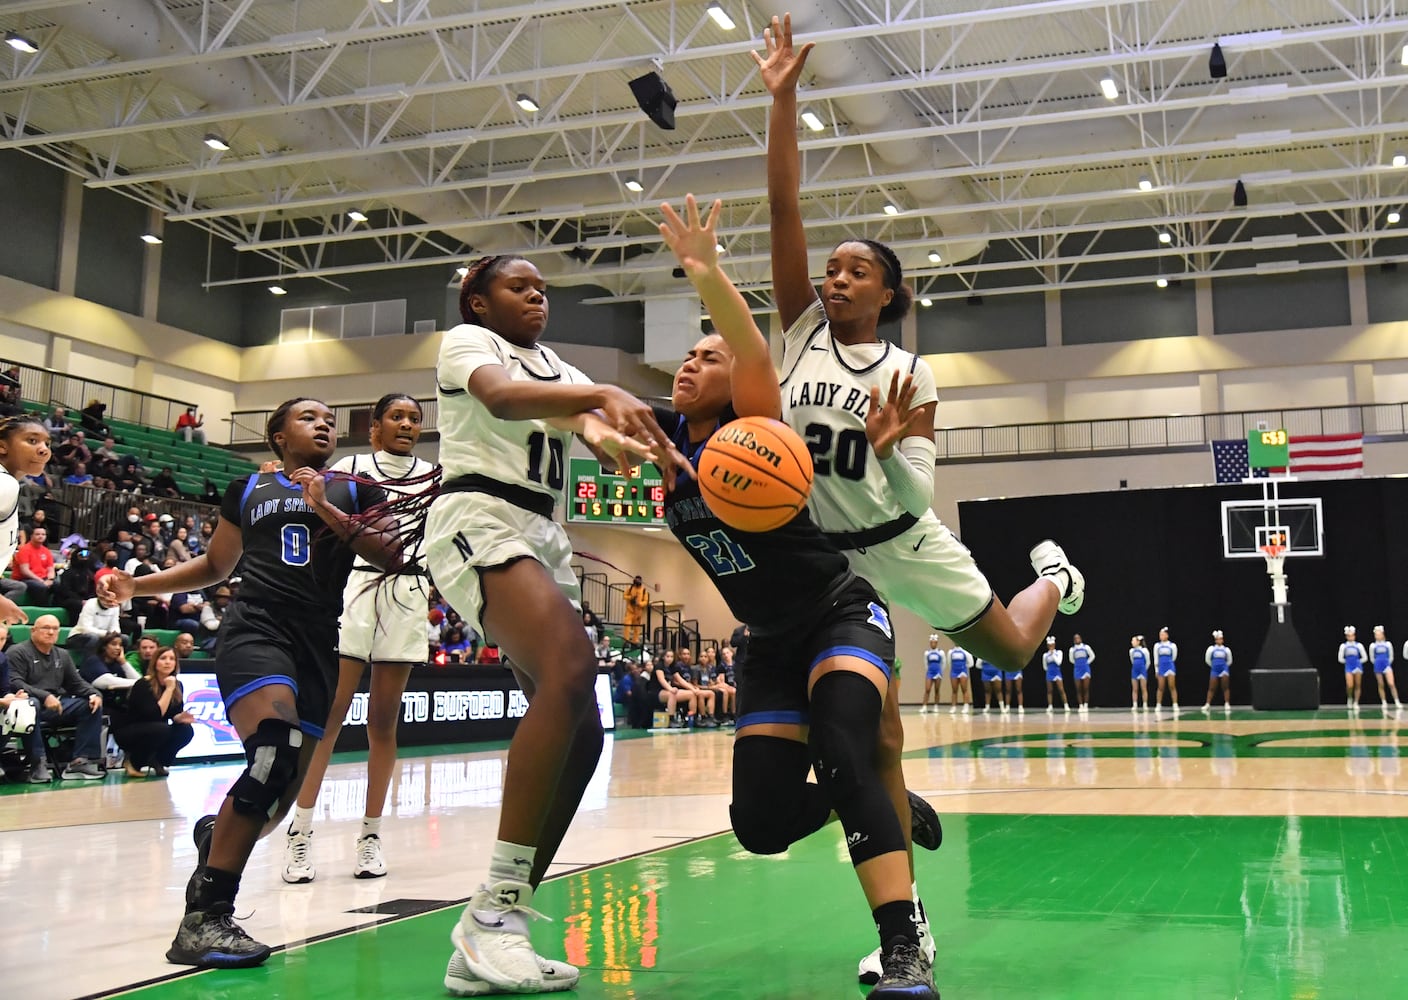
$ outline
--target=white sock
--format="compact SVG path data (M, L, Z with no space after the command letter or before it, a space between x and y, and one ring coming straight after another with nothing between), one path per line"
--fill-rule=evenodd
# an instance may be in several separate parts
M362 824L361 836L377 835L379 838L381 822L381 817L363 817Z
M295 805L289 827L290 833L303 834L312 833L313 808L305 808Z
M536 848L503 841L495 841L489 872L489 883L508 881L527 884L534 864ZM525 905L530 900L520 899L521 903Z

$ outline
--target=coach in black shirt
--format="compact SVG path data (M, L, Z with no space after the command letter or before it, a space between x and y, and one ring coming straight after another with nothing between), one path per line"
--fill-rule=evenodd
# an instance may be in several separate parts
M30 638L11 646L6 652L12 689L26 691L39 708L36 734L44 726L65 724L76 726L75 756L61 776L66 779L102 780L103 776L96 763L101 754L102 699L97 690L82 678L67 651L57 646L59 623L54 615L42 615L33 624Z

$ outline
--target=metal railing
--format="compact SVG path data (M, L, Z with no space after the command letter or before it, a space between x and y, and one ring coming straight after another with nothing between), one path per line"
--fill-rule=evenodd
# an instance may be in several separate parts
M1195 415L1182 415L935 429L938 460L1023 459L1038 457L1081 457L1106 453L1183 450L1207 447L1212 441L1246 437L1248 432L1262 427L1286 429L1289 435L1361 433L1367 438L1393 438L1408 435L1408 403L1259 410Z
M114 526L122 522L131 506L140 506L145 513L170 513L179 525L189 513L195 515L198 523L218 513L218 507L194 501L152 497L133 493L67 484L62 484L48 491L52 501L40 501L38 506L44 506L49 518L62 525L63 535L78 533L91 543L105 539ZM62 535L53 535L50 543L56 543Z
M95 399L107 405L105 420L113 419L167 429L174 428L177 417L193 404L104 382L82 378L61 371L10 362L0 362L3 368L18 366L22 397L27 400L46 401L51 406L63 406L75 427L79 426L79 411Z

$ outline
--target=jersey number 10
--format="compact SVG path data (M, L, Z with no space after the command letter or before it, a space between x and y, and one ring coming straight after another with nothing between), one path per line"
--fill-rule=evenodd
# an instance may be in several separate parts
M869 444L864 432L856 429L843 430L836 434L830 426L819 423L811 423L806 426L804 434L808 448L812 456L815 475L832 475L833 463L831 456L834 435L835 446L834 469L837 476L858 482L864 477Z
M543 467L545 450L549 461L546 472L546 485L553 490L561 490L564 485L564 473L563 446L560 438L548 438L543 432L533 432L528 439L529 456L526 474L528 479L536 483L544 483L544 471Z

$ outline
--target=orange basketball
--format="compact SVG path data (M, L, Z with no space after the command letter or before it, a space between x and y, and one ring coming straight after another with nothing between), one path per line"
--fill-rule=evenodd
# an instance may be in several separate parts
M698 462L698 483L704 500L711 511L726 524L741 531L756 533L775 529L791 521L806 504L814 476L811 455L800 437L786 423L755 416L739 418L720 428L707 442Z

